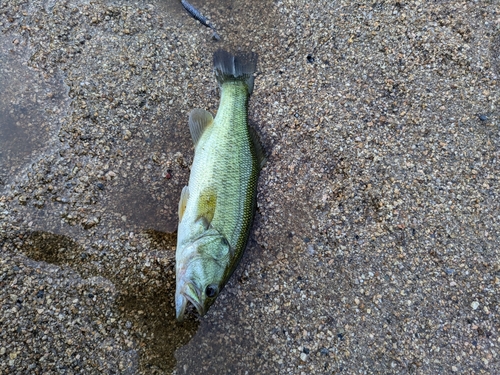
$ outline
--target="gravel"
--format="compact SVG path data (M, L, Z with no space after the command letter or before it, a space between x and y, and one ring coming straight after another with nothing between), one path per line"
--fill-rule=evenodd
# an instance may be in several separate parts
M0 346L0 374L50 373L199 374L463 373L500 374L499 351L500 221L499 192L500 9L493 1L404 2L398 1L374 2L280 0L276 1L190 1L213 23L223 40L214 42L210 31L188 15L178 1L136 2L39 1L5 0L0 6ZM187 112L197 107L216 112L219 96L211 68L211 54L219 47L257 51L259 67L249 113L269 157L259 181L257 214L246 254L224 291L204 319L193 316L181 325L174 321L174 262L178 197L188 178L193 150L187 127Z

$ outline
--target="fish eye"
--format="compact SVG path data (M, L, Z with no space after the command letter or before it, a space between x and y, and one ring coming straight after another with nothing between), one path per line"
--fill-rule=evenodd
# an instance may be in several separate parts
M207 297L212 298L216 297L218 293L218 286L214 285L210 285L206 287L205 293Z

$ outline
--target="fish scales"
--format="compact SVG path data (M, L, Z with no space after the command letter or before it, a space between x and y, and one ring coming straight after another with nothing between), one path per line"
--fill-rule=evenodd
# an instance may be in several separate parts
M245 86L240 82L230 82L222 85L221 90L222 94L219 108L213 126L204 133L197 146L189 183L190 193L193 186L193 194L198 193L208 185L217 187L217 195L223 196L225 199L218 199L215 208L215 213L211 223L223 234L237 253L241 252L246 242L246 232L241 230L248 227L252 217L252 201L256 184L257 160L251 145L251 140L247 120L247 109L248 97ZM197 204L193 199L192 204Z
M256 54L243 54L234 56L224 51L217 51L214 55L214 64L216 76L220 86L221 96L220 104L215 119L206 111L198 109L191 111L189 121L191 134L195 143L195 152L188 185L183 189L179 206L179 221L176 257L176 311L177 319L182 320L188 301L195 306L200 315L204 315L222 289L236 267L246 246L255 209L256 190L258 175L264 160L262 149L254 133L248 124L248 101L253 88L253 74L256 68Z

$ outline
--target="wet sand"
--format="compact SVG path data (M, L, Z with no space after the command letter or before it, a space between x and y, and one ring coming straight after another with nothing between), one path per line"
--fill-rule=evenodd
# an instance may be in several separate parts
M101 374L207 374L460 373L491 374L499 372L500 205L499 200L500 7L494 2L377 2L362 4L345 1L190 1L215 24L222 40L214 41L210 30L191 18L177 0L99 3L7 0L0 9L0 374ZM176 324L174 306L174 263L178 198L187 181L193 154L186 114L195 107L217 112L219 95L212 69L212 53L218 48L251 50L259 54L258 72L250 105L250 122L256 127L269 156L258 186L258 208L246 254L232 278L207 315Z

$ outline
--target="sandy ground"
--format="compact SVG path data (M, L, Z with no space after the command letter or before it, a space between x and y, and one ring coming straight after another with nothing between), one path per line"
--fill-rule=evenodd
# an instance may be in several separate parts
M0 5L0 374L404 374L500 374L500 237L500 100L500 5L495 1L241 1L191 1L215 23L223 40L213 41L210 31L188 16L177 0L146 2L27 1L5 0ZM202 319L193 316L182 325L174 322L174 263L178 198L188 178L193 149L187 126L187 113L196 106L216 112L219 96L211 65L212 52L219 47L256 51L261 57L249 114L270 156L259 181L258 210L244 259L210 312Z

